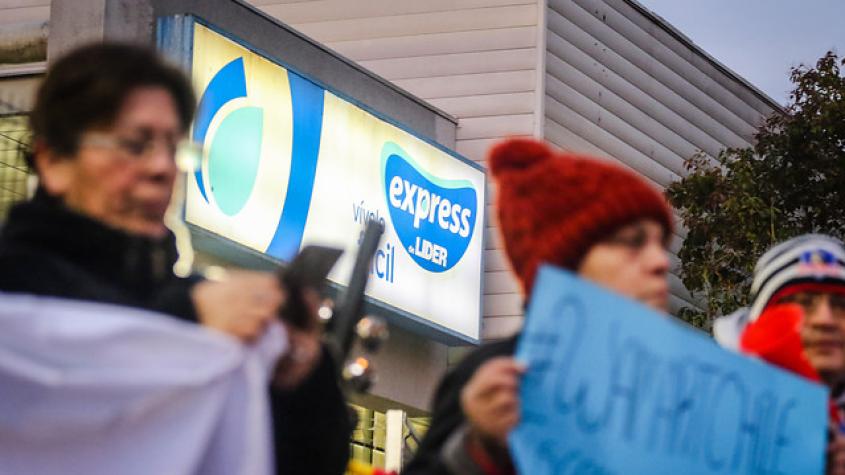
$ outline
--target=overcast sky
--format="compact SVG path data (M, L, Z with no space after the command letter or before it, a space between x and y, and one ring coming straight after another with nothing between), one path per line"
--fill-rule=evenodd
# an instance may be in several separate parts
M845 0L637 0L665 19L713 57L782 104L787 102L791 83L788 79L789 68L803 63L811 65L828 50L833 49L842 57L845 53Z

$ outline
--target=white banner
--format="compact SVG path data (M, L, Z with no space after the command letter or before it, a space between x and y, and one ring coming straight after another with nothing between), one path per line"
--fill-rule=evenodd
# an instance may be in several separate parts
M271 369L288 344L282 326L274 325L254 347L247 347L228 336L159 314L123 307L22 295L0 294L0 474L77 475L152 474L267 475L274 473L271 422L267 386Z

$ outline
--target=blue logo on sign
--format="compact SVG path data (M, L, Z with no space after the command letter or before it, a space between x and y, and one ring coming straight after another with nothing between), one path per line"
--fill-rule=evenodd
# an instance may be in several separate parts
M272 239L265 252L272 256L287 260L297 252L301 244L310 205L319 152L324 100L324 89L292 72L287 71L292 105L292 149L288 189L278 189L279 200L284 199L284 206ZM245 106L228 111L211 140L207 156L208 183L211 190L206 189L206 178L201 167L194 174L202 198L210 204L209 191L221 212L228 216L236 216L244 207L254 188L262 153L262 141L265 133L281 131L267 131L264 127L264 107ZM197 143L204 144L212 121L224 106L231 101L249 96L243 58L236 58L220 69L210 81L200 100L192 138ZM282 160L288 157L268 157L269 159Z
M473 233L477 210L477 193L468 180L443 180L426 173L395 143L389 142L383 146L381 157L383 176L389 212L396 232L404 248L418 265L431 272L444 272L455 266L466 252Z

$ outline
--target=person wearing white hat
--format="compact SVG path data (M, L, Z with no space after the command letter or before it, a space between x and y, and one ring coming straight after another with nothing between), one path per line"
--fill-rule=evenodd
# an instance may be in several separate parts
M831 441L828 448L827 474L845 474L845 362L845 245L838 239L823 234L807 234L785 241L766 252L756 264L751 288L752 298L750 307L739 310L714 322L714 336L721 345L756 356L805 377L825 384L831 390Z

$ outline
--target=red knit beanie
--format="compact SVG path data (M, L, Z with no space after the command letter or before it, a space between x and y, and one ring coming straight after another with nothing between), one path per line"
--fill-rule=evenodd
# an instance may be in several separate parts
M575 271L589 248L612 234L619 228L644 218L650 218L661 224L668 240L672 229L672 213L664 197L642 178L622 167L600 159L554 151L544 143L531 139L510 139L498 144L489 153L488 166L497 185L496 204L500 231L510 263L520 282L525 295L529 295L539 265L546 262Z

